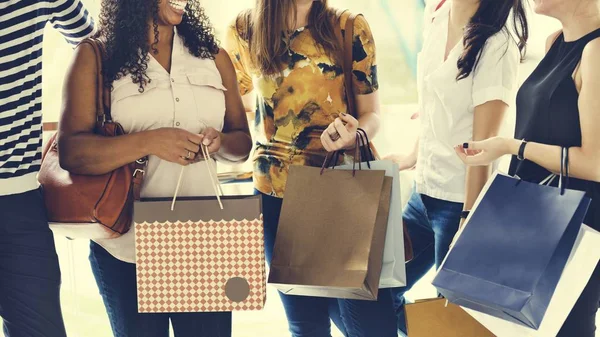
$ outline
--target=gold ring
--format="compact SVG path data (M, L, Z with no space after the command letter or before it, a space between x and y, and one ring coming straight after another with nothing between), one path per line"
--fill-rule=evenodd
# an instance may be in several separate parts
M188 151L187 156L186 154L186 159L188 159L188 160L193 158L193 156L191 151Z

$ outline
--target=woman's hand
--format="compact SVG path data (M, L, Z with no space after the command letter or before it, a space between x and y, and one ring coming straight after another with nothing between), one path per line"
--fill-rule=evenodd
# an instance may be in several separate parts
M410 153L412 154L397 154L389 155L383 158L383 160L387 160L391 161L395 163L399 166L399 171L411 170L415 168L417 160L416 154Z
M456 146L455 150L457 154L464 163L469 166L486 166L491 164L502 156L515 153L512 149L515 147L515 140L501 137L493 137L482 141L473 141ZM518 149L519 145L517 141L516 145Z
M169 162L177 163L184 166L189 165L196 157L200 150L200 145L204 139L201 135L195 134L179 128L161 128L155 130L149 131L148 147L149 153Z
M348 114L342 113L334 122L330 124L326 130L321 134L321 141L326 151L331 152L338 151L344 149L350 149L355 147L355 145L359 123L354 117Z
M221 142L222 133L211 127L209 127L204 130L200 136L202 137L202 145L207 147L209 156L218 152L221 148L222 140ZM202 154L202 152L199 153L200 161L205 159Z

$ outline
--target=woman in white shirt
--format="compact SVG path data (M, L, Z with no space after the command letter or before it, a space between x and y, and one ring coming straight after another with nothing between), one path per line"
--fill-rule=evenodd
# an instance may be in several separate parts
M415 258L407 264L408 287L394 289L400 330L406 334L404 318L404 293L434 266L440 266L460 225L491 173L491 166L466 169L454 150L455 145L474 139L485 139L497 134L508 106L513 104L517 87L517 70L528 36L526 16L522 1L504 0L451 0L434 3L428 17L423 48L418 58L418 84L421 128L419 140L413 154L406 157L391 156L404 170L416 165L415 190L404 212L403 218L413 242ZM506 24L509 20L515 24L516 40Z
M115 137L102 137L94 134L96 91L96 58L90 45L79 46L66 80L64 106L59 133L62 167L79 174L104 174L145 156L149 157L141 192L141 197L172 197L183 165L191 165L185 171L179 196L202 196L214 194L206 165L199 162L199 144L205 144L217 160L240 163L246 159L251 148L251 141L243 105L237 86L235 71L227 53L220 49L215 41L210 24L198 2L193 0L109 0L102 3L99 38L105 42L106 48L103 70L105 85L112 87L111 114L114 121L121 124L127 135ZM139 314L137 309L134 234L132 230L116 239L91 242L90 262L103 298L115 337L169 337L169 321L177 337L207 336L216 337L231 336L231 313Z

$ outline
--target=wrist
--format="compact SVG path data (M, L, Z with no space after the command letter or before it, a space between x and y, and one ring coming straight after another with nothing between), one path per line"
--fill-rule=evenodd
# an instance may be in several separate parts
M217 131L219 142L220 145L218 151L217 149L217 153L221 153L226 146L227 146L226 144L229 138L228 135L219 131Z
M356 145L357 145L356 141L358 138L359 136L357 131L354 135L354 137L350 143L346 144L343 148L343 150L352 150L356 149ZM359 142L358 145L361 146L363 145L361 140L359 138Z
M518 155L519 149L521 145L522 141L512 138L505 138L505 154L514 156Z
M153 155L153 142L154 134L156 130L149 130L131 134L135 139L135 147L141 151L139 158L143 157Z

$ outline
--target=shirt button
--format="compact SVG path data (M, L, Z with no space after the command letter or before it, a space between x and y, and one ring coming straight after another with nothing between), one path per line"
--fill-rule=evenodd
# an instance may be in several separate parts
M176 102L179 102L180 101L179 98L176 98Z
M171 82L174 82L174 79L171 78Z
M176 122L176 126L180 126L180 122Z

